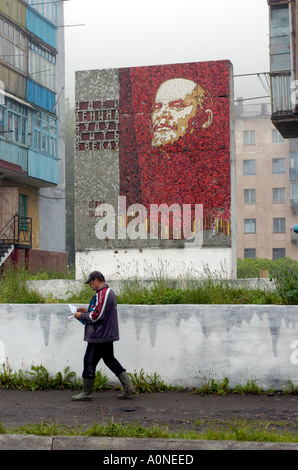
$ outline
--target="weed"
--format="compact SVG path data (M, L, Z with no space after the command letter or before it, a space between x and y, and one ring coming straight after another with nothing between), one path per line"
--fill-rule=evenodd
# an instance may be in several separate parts
M76 373L74 371L70 371L70 369L68 365L65 369L63 373L59 372L57 373L53 382L54 387L58 389L62 389L73 388L74 384L74 381L76 377Z
M165 390L170 390L170 387L166 386L160 378L160 376L155 373L150 375L144 373L143 369L141 369L140 373L135 372L134 374L129 374L131 378L132 382L134 386L138 392L150 392L148 393L167 391Z
M234 393L243 394L243 395L250 394L261 394L265 391L263 389L256 384L255 383L254 381L248 381L245 386L237 385L235 386Z
M19 370L18 372L13 372L9 365L2 364L3 371L0 375L0 388L11 388L35 390L64 389L69 388L76 388L76 373L70 370L68 365L64 370L63 373L59 372L54 376L51 376L44 366L41 365L37 366L32 365L30 370L28 371Z
M101 372L101 370L97 370L95 375L94 390L95 391L100 391L112 388L108 384L108 377Z

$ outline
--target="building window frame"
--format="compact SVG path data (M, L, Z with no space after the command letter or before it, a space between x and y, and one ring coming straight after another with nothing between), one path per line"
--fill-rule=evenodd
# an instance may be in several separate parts
M272 259L273 261L279 258L285 258L286 256L286 248L272 248Z
M40 0L38 2L35 0L27 0L27 4L44 18L55 25L57 25L57 16L58 12L57 7L58 2L56 1Z
M256 175L256 160L254 159L247 159L243 160L243 174L244 176L251 175Z
M244 189L244 204L255 204L256 202L256 189L252 188L248 189Z
M272 161L272 174L284 174L285 172L285 158L273 158Z
M285 142L284 138L283 137L277 129L272 129L272 144L280 144Z
M292 181L290 184L290 199L293 200L297 200L298 198L297 182L293 183Z
M254 218L247 218L249 219L244 219L244 234L255 234L256 232L256 219Z
M27 72L27 40L25 34L18 28L2 18L0 18L0 59L5 62L5 63L26 74Z
M34 42L30 40L28 43L28 57L29 71L30 78L51 90L56 91L56 55Z
M35 150L56 159L58 158L58 120L51 116L47 114L40 111L32 111L31 116L31 147Z
M284 217L279 217L277 218L273 218L273 233L285 233L286 231L286 218Z
M256 134L255 130L244 130L243 133L243 145L246 146L256 145Z
M272 188L272 201L274 204L281 203L285 203L286 201L286 188L284 187L280 188Z
M252 260L256 259L256 249L254 248L245 248L244 251L244 259L249 258L254 259Z
M12 141L25 146L28 146L28 108L17 102L13 100L6 98L5 102L7 106L0 106L2 114L2 120L1 129L3 126L3 132L0 136L4 138L9 141Z

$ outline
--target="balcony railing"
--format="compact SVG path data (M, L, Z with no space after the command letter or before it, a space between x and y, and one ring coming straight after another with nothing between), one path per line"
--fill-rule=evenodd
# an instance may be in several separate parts
M0 231L0 244L12 244L16 247L23 248L32 248L32 218L27 217L18 215L14 215L4 227Z
M292 79L290 70L287 72L283 72L271 73L270 77L271 79L272 106L272 114L278 113L287 114L292 113L293 109L293 104L291 100L291 96L293 92L291 85Z

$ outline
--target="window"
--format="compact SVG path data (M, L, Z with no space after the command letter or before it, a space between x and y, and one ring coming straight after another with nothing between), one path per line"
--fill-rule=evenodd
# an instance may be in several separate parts
M26 39L24 34L14 26L4 20L0 19L0 59L6 63L18 69L25 73L27 72L26 60Z
M256 141L255 140L255 130L245 130L247 131L243 131L243 145L247 146L248 145L255 145Z
M292 200L296 200L298 199L297 188L297 184L296 182L294 183L290 183L290 199Z
M254 248L247 248L245 249L244 250L244 258L247 258L256 259L256 249Z
M285 203L286 196L286 192L285 188L273 188L272 192L273 202L274 203Z
M27 221L23 218L28 216L28 197L27 195L19 194L19 229L22 230L26 230L30 229L28 227Z
M4 136L4 129L5 131L4 122L4 108L0 106L0 137L3 136Z
M286 249L284 248L273 248L272 253L272 257L273 261L279 258L285 258L286 256Z
M284 139L277 129L272 129L272 143L275 144L280 143L284 143Z
M32 148L38 151L49 155L52 157L57 158L57 143L58 121L52 117L44 113L40 112L33 112L31 115L32 139Z
M4 122L5 100L4 89L4 85L3 81L0 80L0 137L4 132Z
M40 83L46 87L52 90L56 90L56 55L50 52L30 40L28 44L29 56L29 74L32 79Z
M10 99L7 99L7 108L4 112L4 125L6 133L4 134L7 139L12 140L21 144L26 145L28 144L28 128L27 130L28 123L28 119L27 108Z
M244 203L247 204L252 204L256 203L256 190L254 189L244 189Z
M285 158L273 158L272 161L272 173L285 173Z
M41 0L38 1L34 0L27 0L28 5L30 6L42 16L52 23L56 25L57 23L57 1Z
M255 159L250 159L252 160L243 160L243 175L255 175L256 173L256 163Z
M244 233L248 234L251 233L256 233L256 219L245 219L244 222Z
M273 232L276 233L282 233L286 232L286 219L284 218L273 218Z

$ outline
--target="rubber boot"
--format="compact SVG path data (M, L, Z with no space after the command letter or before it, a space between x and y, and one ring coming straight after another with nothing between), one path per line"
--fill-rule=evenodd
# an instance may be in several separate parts
M77 395L72 397L72 400L77 401L83 401L92 400L93 398L92 393L94 385L94 379L89 379L83 378L83 388L82 392Z
M135 393L135 389L128 374L124 371L118 377L123 387L123 391L119 396L118 394L118 398L124 399Z

